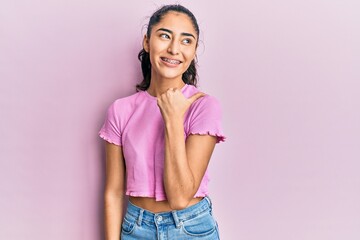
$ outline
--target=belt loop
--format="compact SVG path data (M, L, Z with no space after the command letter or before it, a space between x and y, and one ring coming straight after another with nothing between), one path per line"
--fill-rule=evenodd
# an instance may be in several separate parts
M137 221L137 225L140 226L141 226L142 219L143 215L144 209L140 209L140 211Z
M212 202L210 198L211 197L205 196L205 198L208 202L211 209L212 207Z
M180 228L182 223L180 222L177 215L176 210L173 210L172 212L173 218L175 222L176 228Z

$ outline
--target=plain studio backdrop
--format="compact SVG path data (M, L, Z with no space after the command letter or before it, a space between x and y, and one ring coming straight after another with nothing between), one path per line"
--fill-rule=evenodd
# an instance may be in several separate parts
M217 145L210 163L210 191L214 204L214 213L219 223L221 238L227 240L321 240L360 240L360 4L358 0L326 0L187 1L178 1L193 11L198 20L201 31L201 42L198 50L200 89L218 98L223 108L223 127L227 137L226 142ZM0 4L0 137L0 239L9 240L33 239L42 240L99 240L103 238L103 230L104 143L97 134L104 120L106 109L113 100L135 93L135 84L141 80L140 66L137 57L148 18L160 5L174 1L54 0L50 1L30 0L3 0Z

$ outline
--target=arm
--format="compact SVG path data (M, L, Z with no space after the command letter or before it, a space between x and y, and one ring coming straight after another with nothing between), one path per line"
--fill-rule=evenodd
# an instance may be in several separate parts
M179 124L174 124L178 121L174 121L166 126L165 141L165 156L164 179L165 189L169 202L171 208L176 209L182 209L186 207L194 196L198 189L207 167L216 143L216 137L208 135L190 135L187 139L185 144L184 137L183 123Z
M104 196L104 208L105 240L118 240L120 237L120 233L123 215L124 196L125 188L125 167L124 160L121 147L111 143L105 142L106 158L106 180Z
M165 124L165 154L164 177L164 184L167 197L171 208L176 209L182 209L186 207L194 196L198 189L207 167L214 148L216 143L216 137L208 135L190 135L187 139L185 144L183 123L184 121L184 114L193 102L200 97L205 95L199 92L187 100L178 89L173 92L172 88L158 98L158 102Z

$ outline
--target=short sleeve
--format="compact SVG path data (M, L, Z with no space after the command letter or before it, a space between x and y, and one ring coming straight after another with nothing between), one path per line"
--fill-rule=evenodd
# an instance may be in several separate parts
M189 125L189 131L188 135L193 134L207 135L217 136L217 143L222 141L224 142L226 138L223 132L222 127L222 112L221 107L218 101L215 97L209 95L205 95L207 96L202 97L193 103L191 115Z
M108 108L106 114L105 120L99 132L98 131L99 136L110 143L120 146L122 145L120 124L119 115L117 114L115 101Z

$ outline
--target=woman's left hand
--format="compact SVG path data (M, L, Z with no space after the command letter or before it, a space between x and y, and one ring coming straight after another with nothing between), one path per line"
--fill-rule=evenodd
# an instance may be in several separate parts
M162 115L165 122L169 121L174 118L175 119L183 119L186 112L193 102L202 97L206 95L205 93L201 92L196 93L190 97L186 98L179 89L169 88L166 92L160 95L157 99L157 104L159 107Z

